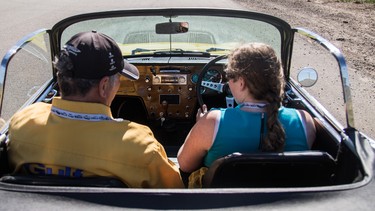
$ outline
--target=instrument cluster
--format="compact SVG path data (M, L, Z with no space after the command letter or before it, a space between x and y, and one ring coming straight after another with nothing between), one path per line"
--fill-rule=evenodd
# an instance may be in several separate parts
M201 67L172 66L163 66L143 65L138 67L140 74L140 78L136 81L131 81L124 78L122 79L118 95L136 96L141 98L147 111L149 119L155 119L171 117L177 119L190 119L192 116L197 103L195 85L194 81L191 77L196 77L196 73L200 71Z
M125 96L136 96L141 98L147 111L149 119L157 119L170 117L176 119L189 119L193 117L197 105L196 86L199 74L203 67L203 65L180 66L171 66L139 65L137 67L140 73L140 78L136 81L132 81L122 78L120 88L117 94ZM222 76L219 70L213 69L208 71L206 75L202 79L215 82L221 82ZM202 89L201 92L206 94L207 90Z

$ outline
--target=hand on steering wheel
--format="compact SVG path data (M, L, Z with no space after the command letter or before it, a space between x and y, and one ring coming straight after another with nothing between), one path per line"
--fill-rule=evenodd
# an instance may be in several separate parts
M198 111L196 115L196 122L203 116L207 113L207 107L204 103L198 110Z

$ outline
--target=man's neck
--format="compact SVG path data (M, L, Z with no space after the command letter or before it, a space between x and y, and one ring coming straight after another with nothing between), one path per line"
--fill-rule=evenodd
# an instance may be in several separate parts
M88 95L83 96L77 95L73 95L75 96L62 96L61 98L64 100L80 102L97 103L106 104L99 99L99 98Z

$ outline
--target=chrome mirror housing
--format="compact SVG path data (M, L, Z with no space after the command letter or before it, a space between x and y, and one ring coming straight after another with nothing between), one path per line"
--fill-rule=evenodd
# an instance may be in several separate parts
M317 71L313 68L309 67L303 67L299 72L297 78L298 82L304 87L311 87L316 83L318 79L318 75Z

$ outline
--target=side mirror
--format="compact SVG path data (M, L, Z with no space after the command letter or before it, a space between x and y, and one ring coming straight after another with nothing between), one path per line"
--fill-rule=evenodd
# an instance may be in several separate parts
M155 28L156 34L173 34L184 33L188 32L189 26L188 22L168 22L164 23L160 23L156 24Z
M312 87L316 83L318 79L318 75L317 71L313 68L309 67L305 67L301 69L298 74L297 77L298 82L304 87Z

